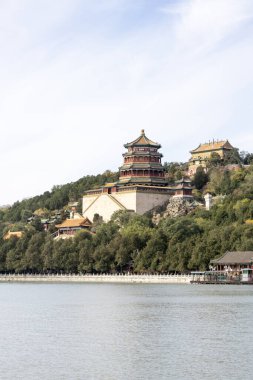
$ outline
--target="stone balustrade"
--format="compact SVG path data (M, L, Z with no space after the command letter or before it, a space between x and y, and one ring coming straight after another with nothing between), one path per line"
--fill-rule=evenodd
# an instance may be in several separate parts
M0 282L39 282L66 283L70 282L83 283L140 283L163 284L189 284L192 279L192 275L178 274L157 274L153 275L149 274L53 274L41 274L37 275L33 274L2 274L0 277Z

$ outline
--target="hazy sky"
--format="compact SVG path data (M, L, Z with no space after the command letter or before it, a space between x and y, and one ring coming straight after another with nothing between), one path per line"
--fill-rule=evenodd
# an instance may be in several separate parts
M101 173L107 169L116 170L122 163L123 144L137 138L143 127L149 138L161 143L164 161L185 161L189 159L189 150L196 148L199 143L214 139L227 139L240 150L253 151L253 0L0 0L0 76L1 180L0 204L9 203L50 190L52 186L74 181L85 175Z

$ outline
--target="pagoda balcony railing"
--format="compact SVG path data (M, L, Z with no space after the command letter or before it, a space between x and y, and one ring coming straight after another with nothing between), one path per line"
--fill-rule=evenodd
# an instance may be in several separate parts
M160 163L161 165L161 160L160 158L154 159L153 159L149 157L145 159L139 159L125 158L124 162L125 164L138 163L144 164L155 163Z
M129 152L150 152L154 153L157 152L157 148L153 148L145 147L147 148L141 147L135 147L133 148L129 148Z
M141 151L134 151L128 152L130 151L123 153L123 157L140 157L144 156L153 157L163 157L163 154L159 152Z
M159 174L141 174L143 173L135 174L130 173L128 174L122 174L121 173L120 178L124 178L139 177L152 177L161 178L165 178L165 175L163 173Z

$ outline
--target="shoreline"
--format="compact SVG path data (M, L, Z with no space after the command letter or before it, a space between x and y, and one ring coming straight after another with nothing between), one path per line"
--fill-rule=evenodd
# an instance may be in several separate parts
M120 274L116 275L104 274L82 275L71 275L65 274L51 275L43 274L39 275L25 274L6 274L4 275L0 275L0 283L15 282L38 283L105 283L129 283L127 284L135 283L158 284L189 284L192 279L192 275L145 275L140 275L128 274L124 275Z

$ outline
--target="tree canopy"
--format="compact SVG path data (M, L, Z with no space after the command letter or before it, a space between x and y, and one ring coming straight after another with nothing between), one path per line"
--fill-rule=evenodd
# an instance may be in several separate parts
M39 273L48 272L81 273L128 272L141 273L186 272L197 269L207 269L211 259L222 254L228 250L253 250L253 164L230 172L223 167L212 167L207 174L201 171L199 183L195 175L195 186L198 182L199 193L211 192L216 200L209 212L202 206L198 207L188 215L174 218L162 218L157 226L152 223L152 214L138 215L132 212L119 211L114 214L110 222L104 223L98 214L94 220L93 232L81 231L73 238L66 240L54 240L51 231L45 232L42 227L41 218L46 211L50 212L56 207L62 207L74 195L80 197L84 190L93 186L98 186L116 174L109 173L96 177L85 177L72 186L70 184L53 188L51 192L14 204L9 210L1 211L0 218L1 237L0 242L0 272L24 273L28 272ZM2 239L6 228L16 230L22 229L23 233L21 239L14 236L7 240ZM32 222L27 223L26 218L30 213L34 214L34 210L38 210Z

